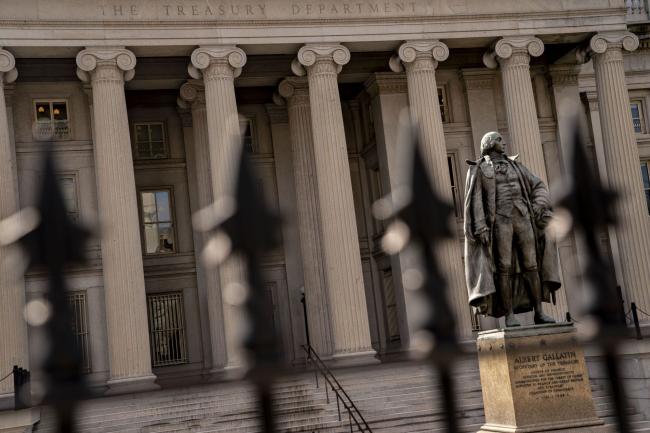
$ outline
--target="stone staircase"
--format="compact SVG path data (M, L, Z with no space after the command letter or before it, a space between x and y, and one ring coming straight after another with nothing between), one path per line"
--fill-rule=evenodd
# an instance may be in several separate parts
M252 433L261 431L254 389L244 381L203 385L120 396L98 398L84 403L79 410L79 433L175 433L186 432L207 433L230 432ZM445 432L443 410L438 388L429 366L398 362L363 368L336 370L335 374L375 433L390 433ZM335 397L331 391L328 405L322 379L317 390L313 374L303 373L281 381L274 391L279 431L287 433L342 433L350 431L347 412L343 410L339 421ZM476 432L484 422L479 374L476 360L459 363L455 372L458 410L461 429L465 432ZM595 384L593 394L598 414L609 424L614 423L614 411L602 387ZM34 431L38 433L54 433L52 414L46 409ZM642 415L629 410L636 432L650 432L650 422L642 420Z

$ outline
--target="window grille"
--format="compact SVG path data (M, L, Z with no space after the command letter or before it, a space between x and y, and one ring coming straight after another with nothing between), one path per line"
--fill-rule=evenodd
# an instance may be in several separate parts
M443 85L437 88L441 117L442 123L447 123L451 121L450 118L448 100L446 88Z
M49 139L61 140L69 138L70 134L69 118L68 111L67 101L63 100L36 100L34 103L34 113L35 119L34 138L38 140L51 140Z
M473 307L470 306L470 315L471 321L472 331L481 331L480 318L478 311Z
M148 316L149 324L152 367L158 367L183 364L188 362L183 299L181 291L171 293L147 295Z
M71 328L75 337L75 341L82 357L82 372L87 373L91 372L91 363L89 337L86 295L86 291L78 291L67 294L71 315L72 313Z
M631 101L630 106L634 130L637 133L645 133L645 128L643 114L643 106L641 101Z
M462 217L462 212L460 208L460 201L458 185L458 178L456 172L455 154L448 154L447 157L448 166L453 200L453 205L455 216L458 218Z
M172 253L175 251L174 240L175 240L174 233L171 190L152 190L148 191L141 191L140 196L141 212L143 228L144 250L145 254L159 254Z
M641 169L644 191L644 192L648 208L648 212L650 213L650 160L646 160L641 162Z
M154 159L163 159L168 157L166 143L164 123L160 122L150 122L146 123L134 123L134 130L135 154L135 159L141 160Z

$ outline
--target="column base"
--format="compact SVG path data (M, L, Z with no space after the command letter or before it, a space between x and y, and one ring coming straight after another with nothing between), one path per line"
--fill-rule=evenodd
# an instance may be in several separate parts
M112 379L107 382L108 389L104 395L108 396L112 395L132 393L148 391L152 391L160 389L159 385L155 383L156 376L152 374L152 375L120 379Z
M224 367L220 367L209 370L209 381L228 381L239 380L243 379L246 373L246 369L241 365L227 365Z
M615 425L610 425L604 426L601 421L600 425L588 425L582 424L582 426L574 427L570 424L559 424L543 426L521 428L489 424L484 425L477 433L543 433L611 433L616 433L617 430Z
M370 351L349 353L335 354L330 358L324 362L331 368L344 368L379 364L380 362L376 357L377 353L373 350L368 350Z
M40 421L40 408L29 408L24 410L0 412L0 433L31 433L33 430L33 426Z

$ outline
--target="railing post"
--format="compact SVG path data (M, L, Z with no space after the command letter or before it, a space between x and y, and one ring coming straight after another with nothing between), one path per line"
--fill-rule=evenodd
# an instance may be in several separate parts
M641 332L638 316L637 307L635 302L631 302L631 309L635 328L636 334L636 339L641 340L643 339Z
M572 316L571 316L570 312L567 311L566 314L566 322L570 323L573 322Z
M627 326L627 320L625 310L625 302L623 298L621 286L617 286L616 288L617 296L620 308L621 323Z
M338 416L338 420L341 421L341 413L340 408L339 397L337 393L336 396L337 408ZM332 388L333 390L334 392L334 388Z
M304 325L305 329L306 341L308 349L308 358L311 359L311 351L310 336L308 320L307 312L306 299L304 291L302 293L300 302L302 303L303 311Z

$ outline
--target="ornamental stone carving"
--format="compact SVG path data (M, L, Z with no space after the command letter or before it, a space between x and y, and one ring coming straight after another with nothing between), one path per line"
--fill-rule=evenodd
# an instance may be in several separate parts
M205 99L204 86L199 82L195 82L191 81L183 84L180 88L180 98L183 102L188 103L191 105L196 104L205 104Z
M83 50L78 53L76 59L77 67L77 74L80 79L85 82L90 81L91 76L100 70L97 66L109 66L109 68L102 68L102 72L103 77L108 79L113 78L117 79L121 78L125 81L131 80L135 74L136 58L133 52L122 47L91 47ZM121 71L120 75L113 74Z
M307 44L300 48L297 55L297 62L292 62L292 70L296 75L301 76L305 75L302 67L310 68L320 62L332 62L336 65L337 73L341 71L343 66L347 64L350 60L351 56L349 49L343 45L337 44Z
M437 40L423 40L421 41L408 41L404 43L399 47L397 55L392 56L388 63L393 72L403 72L403 64L413 64L419 58L434 59L434 68L437 67L437 62L445 61L449 56L449 49L447 45Z
M278 92L281 97L291 101L291 105L300 104L309 105L309 88L307 79L303 77L288 77L281 81L278 87Z
M18 73L17 69L15 67L15 58L12 53L0 47L0 85L5 84L9 84L13 82L17 79Z
M629 52L636 50L639 46L639 39L634 33L623 31L618 32L607 32L599 33L592 37L589 44L589 47L593 53L600 54L605 53L608 49L613 47L622 48Z
M499 65L499 61L510 59L517 60L512 57L519 54L527 64L529 61L529 56L538 57L542 55L544 51L544 45L540 38L532 36L519 36L503 38L496 42L493 49L484 54L483 59L485 66L491 69L496 69Z
M228 73L228 69L232 69L232 75L235 79L240 75L243 67L247 61L247 57L244 51L233 45L231 46L203 46L194 50L191 55L191 62L188 67L188 71L191 76L196 79L200 79L205 73L213 74ZM214 68L208 73L210 65L217 65L222 68Z

